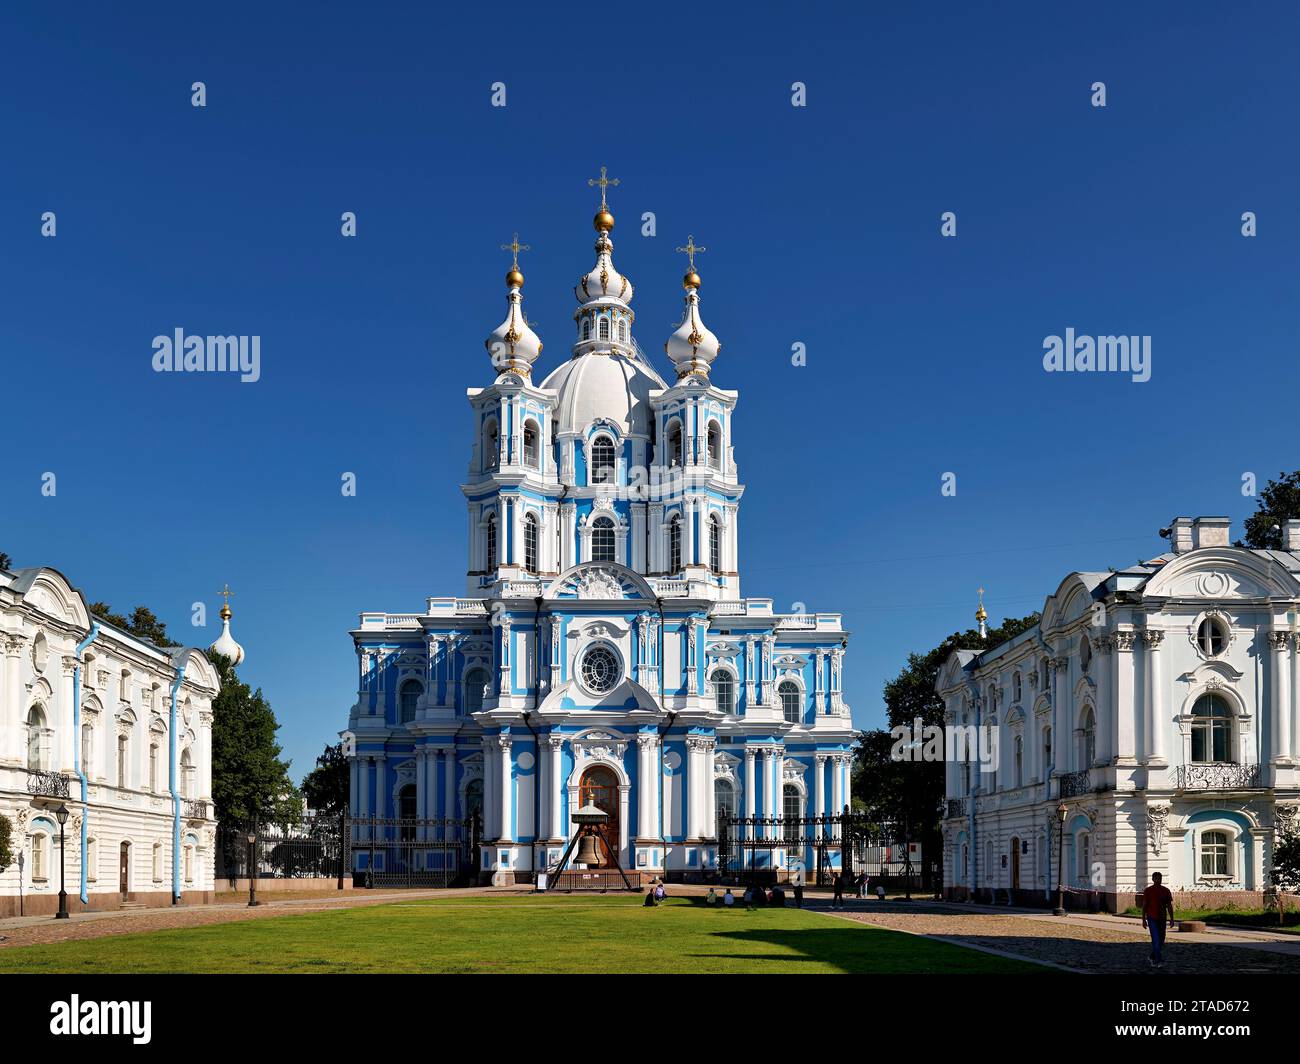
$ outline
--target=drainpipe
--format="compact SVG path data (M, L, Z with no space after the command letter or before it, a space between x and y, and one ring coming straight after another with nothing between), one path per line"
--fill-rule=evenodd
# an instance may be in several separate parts
M80 686L82 667L81 656L98 635L99 623L96 619L92 624L85 640L76 646L73 676L73 696L74 724L73 730L74 768L79 781L82 810L80 836L80 899L83 904L88 903L88 880L87 859L88 837L87 783L86 768L81 762L81 707Z
M534 739L535 761L533 774L534 782L534 800L533 804L534 838L532 845L532 861L535 885L539 871L537 863L538 844L540 837L541 805L540 780L542 757L539 735L532 725L531 720L533 712L540 709L540 677L541 671L540 656L541 652L539 619L543 598L539 595L535 600L534 633L534 643L533 710L523 713L523 721Z
M187 661L182 660L171 688L169 714L169 783L174 810L173 825L173 834L172 905L179 904L181 896L180 883L181 802L178 788L176 739L177 719L177 695L184 678Z

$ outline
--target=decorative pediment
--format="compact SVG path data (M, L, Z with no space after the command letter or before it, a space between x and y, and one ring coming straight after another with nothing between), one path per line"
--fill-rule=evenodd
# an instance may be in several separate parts
M615 563L587 562L574 567L557 577L546 589L545 597L549 599L612 600L639 599L654 600L655 594L643 578L624 566Z
M629 628L608 620L601 620L577 627L570 628L567 634L569 639L592 638L620 639L628 634Z
M396 769L398 787L414 783L416 779L416 763L414 759L409 759L397 764Z
M808 767L805 763L794 760L785 760L783 764L783 770L782 774L784 782L802 782L804 774Z
M774 665L787 671L800 671L809 663L806 658L795 655L784 655L774 659Z

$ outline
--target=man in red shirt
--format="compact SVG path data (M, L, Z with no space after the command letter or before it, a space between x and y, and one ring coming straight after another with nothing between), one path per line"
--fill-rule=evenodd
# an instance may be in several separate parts
M1163 967L1162 949L1167 927L1172 928L1174 921L1174 912L1171 892L1162 885L1162 874L1156 871L1152 876L1153 883L1144 890L1142 897L1142 926L1149 930L1152 942L1152 952L1149 963L1154 967ZM1164 923L1167 912L1168 924Z

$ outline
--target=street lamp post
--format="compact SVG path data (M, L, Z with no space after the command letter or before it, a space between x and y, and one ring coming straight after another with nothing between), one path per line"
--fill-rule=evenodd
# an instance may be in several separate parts
M1068 807L1062 801L1057 809L1059 823L1058 830L1058 876L1057 905L1053 912L1054 916L1064 916L1066 912L1064 905L1063 866L1063 850L1065 826L1065 822L1068 815Z
M69 919L69 914L67 908L67 896L65 886L65 825L70 815L66 805L61 803L55 812L60 831L60 878L59 907L55 919Z
M256 896L256 871L255 858L256 854L255 847L257 837L256 826L256 820L253 825L248 831L246 836L248 844L249 908L261 905Z

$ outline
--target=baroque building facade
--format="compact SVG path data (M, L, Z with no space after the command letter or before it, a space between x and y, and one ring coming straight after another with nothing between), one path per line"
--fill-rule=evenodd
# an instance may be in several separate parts
M720 816L826 816L849 805L853 732L841 680L847 637L837 613L780 613L769 599L742 597L738 567L740 483L731 432L738 393L714 385L709 373L721 345L702 321L692 239L681 323L665 345L673 380L663 378L633 338L632 282L615 267L603 170L594 265L577 281L571 353L538 384L532 376L543 345L524 316L518 254L506 278L508 313L486 342L496 379L469 392L474 442L464 493L468 518L468 574L463 596L428 599L422 614L363 613L353 633L360 687L344 734L351 759L351 813L356 817L480 819L479 876L497 882L524 880L556 864L575 831L573 812L590 802L605 810L611 851L601 848L602 867L617 863L633 876L703 877L716 867ZM756 858L781 876L807 856L774 848Z
M1038 625L989 651L954 651L936 682L950 728L990 728L992 757L950 752L947 764L943 875L949 897L1054 905L1059 873L1067 906L1124 910L1158 870L1180 906L1260 904L1267 890L1271 848L1277 835L1296 826L1300 799L1300 719L1300 522L1286 522L1283 550L1252 550L1231 546L1228 518L1178 518L1161 533L1170 539L1170 551L1125 570L1071 573L1046 601Z
M70 911L117 908L121 905L212 901L215 828L211 800L211 703L218 690L217 674L203 653L193 648L159 648L92 615L81 592L51 567L0 571L0 644L4 667L0 679L0 812L12 825L14 860L0 875L0 914L55 912L60 888L60 808L67 810L62 868Z

